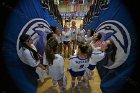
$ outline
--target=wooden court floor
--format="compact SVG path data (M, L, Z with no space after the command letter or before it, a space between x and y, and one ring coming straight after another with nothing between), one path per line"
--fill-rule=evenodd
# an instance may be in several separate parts
M84 88L82 85L81 87L80 90L81 88L80 93L82 93L102 93L100 87L100 77L99 77L97 69L95 69L94 72L94 80L89 80L89 88ZM45 83L42 83L38 82L38 84L37 93L59 93L59 86L57 85L58 86L54 89L53 90L52 83L52 79L49 77L47 77L44 82ZM66 71L65 70L65 74L67 78L67 82L66 91L63 93L71 93L71 86L70 88L71 84L71 79L70 74ZM65 60L65 69L67 69L69 62L67 57ZM74 93L78 93L80 92L77 92L76 89Z

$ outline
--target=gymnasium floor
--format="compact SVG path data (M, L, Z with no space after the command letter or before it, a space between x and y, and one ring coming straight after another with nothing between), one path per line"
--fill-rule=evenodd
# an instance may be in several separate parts
M89 80L89 87L88 88L84 88L82 85L81 88L80 93L97 93L102 93L100 87L100 78L97 70L95 67L94 74L94 80ZM44 82L45 83L42 83L38 82L38 84L37 93L59 93L59 86L57 86L54 90L52 87L52 79L49 77L47 77ZM71 93L71 86L70 88L71 83L71 79L70 74L66 71L65 70L65 74L67 78L67 84L65 93ZM68 58L66 58L65 61L65 69L67 69L69 62ZM82 22L82 20L75 20L77 24L77 27L79 27ZM80 92L77 92L76 89L74 93L78 93Z

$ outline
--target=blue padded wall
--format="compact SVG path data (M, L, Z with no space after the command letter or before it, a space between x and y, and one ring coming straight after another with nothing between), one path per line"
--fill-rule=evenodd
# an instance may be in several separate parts
M4 7L10 11L10 13L6 23L6 25L4 33L4 42L3 46L4 50L4 61L6 65L7 70L17 87L22 93L36 93L37 87L37 75L35 72L35 68L30 67L21 62L21 61L18 54L19 40L18 36L19 37L22 33L27 33L33 36L37 33L35 32L35 28L44 30L44 26L46 30L50 30L49 29L48 27L51 25L56 26L60 29L62 29L62 28L53 17L49 15L49 11L47 9L43 9L41 4L41 0L19 0L15 6L16 7L12 7L9 3L3 2L3 7ZM36 45L40 43L41 38L37 40L33 40ZM41 53L43 51L41 47L38 47L38 51L39 49ZM40 38L38 37L40 36L36 35L36 38ZM40 30L36 30L37 31L42 31ZM38 45L41 46L41 45L42 44ZM43 33L45 32L41 32ZM45 34L41 34L43 35ZM10 0L9 1L10 3Z
M109 62L107 58L105 56L104 60L103 60L97 64L97 68L100 76L101 78L101 88L103 92L104 93L120 93L121 90L128 81L129 77L132 73L135 65L136 55L136 37L134 25L133 21L129 12L123 3L123 0L110 0L110 2L108 8L103 10L101 8L99 11L100 13L98 17L95 17L84 27L86 31L87 30L90 28L94 29L96 33L97 32L101 32L103 36L102 40L106 40L112 38L115 43L118 49L117 53L116 54L116 59L115 64L109 67L105 67L107 62Z

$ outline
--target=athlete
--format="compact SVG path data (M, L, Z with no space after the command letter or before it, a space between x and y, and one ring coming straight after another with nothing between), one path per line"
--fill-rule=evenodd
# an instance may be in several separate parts
M68 57L66 55L66 47L68 47L68 56L70 56L71 52L71 48L70 44L71 40L71 32L67 26L68 25L64 25L64 31L62 33L63 38L64 50L64 57Z
M92 42L90 43L92 46L93 47L97 47L95 48L99 47L102 47L104 42L105 41L101 40L102 38L102 34L100 33L94 33Z
M85 34L85 39L89 45L92 41L93 39L93 37L94 31L91 29L90 28L87 32L86 36Z
M57 30L59 29L55 26L50 26L50 27L54 33L54 36L58 42L58 53L60 53L61 55L62 51L62 35L60 30Z
M85 34L85 30L83 28L83 24L80 24L80 28L78 28L77 41L78 44L77 45L81 42L84 41Z
M49 74L52 78L53 85L55 86L56 84L53 83L59 82L58 83L60 89L60 93L61 93L65 90L66 86L66 80L64 74L64 61L63 57L59 54L58 54L57 50L58 52L58 44L57 40L53 37L51 37L48 41L46 47L45 56L46 54L46 63L48 64L47 66Z
M40 59L42 59L41 55L38 53L36 48L33 44L33 41L30 35L26 34L22 34L20 37L21 48L20 51L23 57L24 57L23 60L24 63L32 67L36 68L36 73L38 74L39 78L40 81L43 82L44 82L44 80L47 76L45 69L47 69L41 64L40 63Z
M77 81L75 81L77 77L78 82L77 87L78 91L80 91L80 87L81 79L83 76L87 67L88 67L89 61L90 56L91 58L92 51L91 49L91 53L89 50L88 52L89 47L87 43L85 42L81 42L78 48L78 50L77 55L71 57L69 60L70 61L68 69L70 74L71 74L72 79L71 86L71 91L74 92L75 88L75 82Z
M92 54L92 55L89 61L89 65L86 70L85 72L83 82L84 80L84 87L87 88L88 88L88 83L89 77L92 81L94 79L93 75L94 77L94 70L96 66L97 62L101 61L105 56L105 52L102 51L94 48Z
M103 44L102 42L102 47L94 47L91 58L90 58L89 62L89 66L88 66L84 76L85 86L86 87L88 87L88 75L90 75L90 76L93 80L93 74L94 72L93 71L96 66L96 64L105 58L109 59L108 60L107 64L106 62L107 65L105 66L109 66L113 64L115 60L115 56L116 54L117 48L114 43L113 40L109 39L110 40L106 40Z
M77 40L77 36L78 32L77 31L76 22L74 21L72 21L72 25L70 29L71 33L71 41L72 49L72 53L73 55L75 48L76 50Z

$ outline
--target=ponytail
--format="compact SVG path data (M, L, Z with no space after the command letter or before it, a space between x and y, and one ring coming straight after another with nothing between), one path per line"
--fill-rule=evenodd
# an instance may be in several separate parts
M87 55L87 58L90 58L92 54L92 49L93 51L92 46L88 45L88 43L84 41L80 43L79 48L82 53Z
M50 26L50 29L54 32L52 33L56 33L57 27L55 26Z
M87 53L87 57L88 59L91 58L92 53L93 49L91 45L89 45L88 48Z
M116 51L117 53L117 48L113 41L114 40L110 40L110 44L107 45L108 47L106 51L105 51L110 58L113 63L115 61Z
M55 60L55 54L57 51L58 42L57 41L55 38L51 37L48 41L47 43L45 52L47 61L48 61L49 65L52 65L53 63L54 58Z

